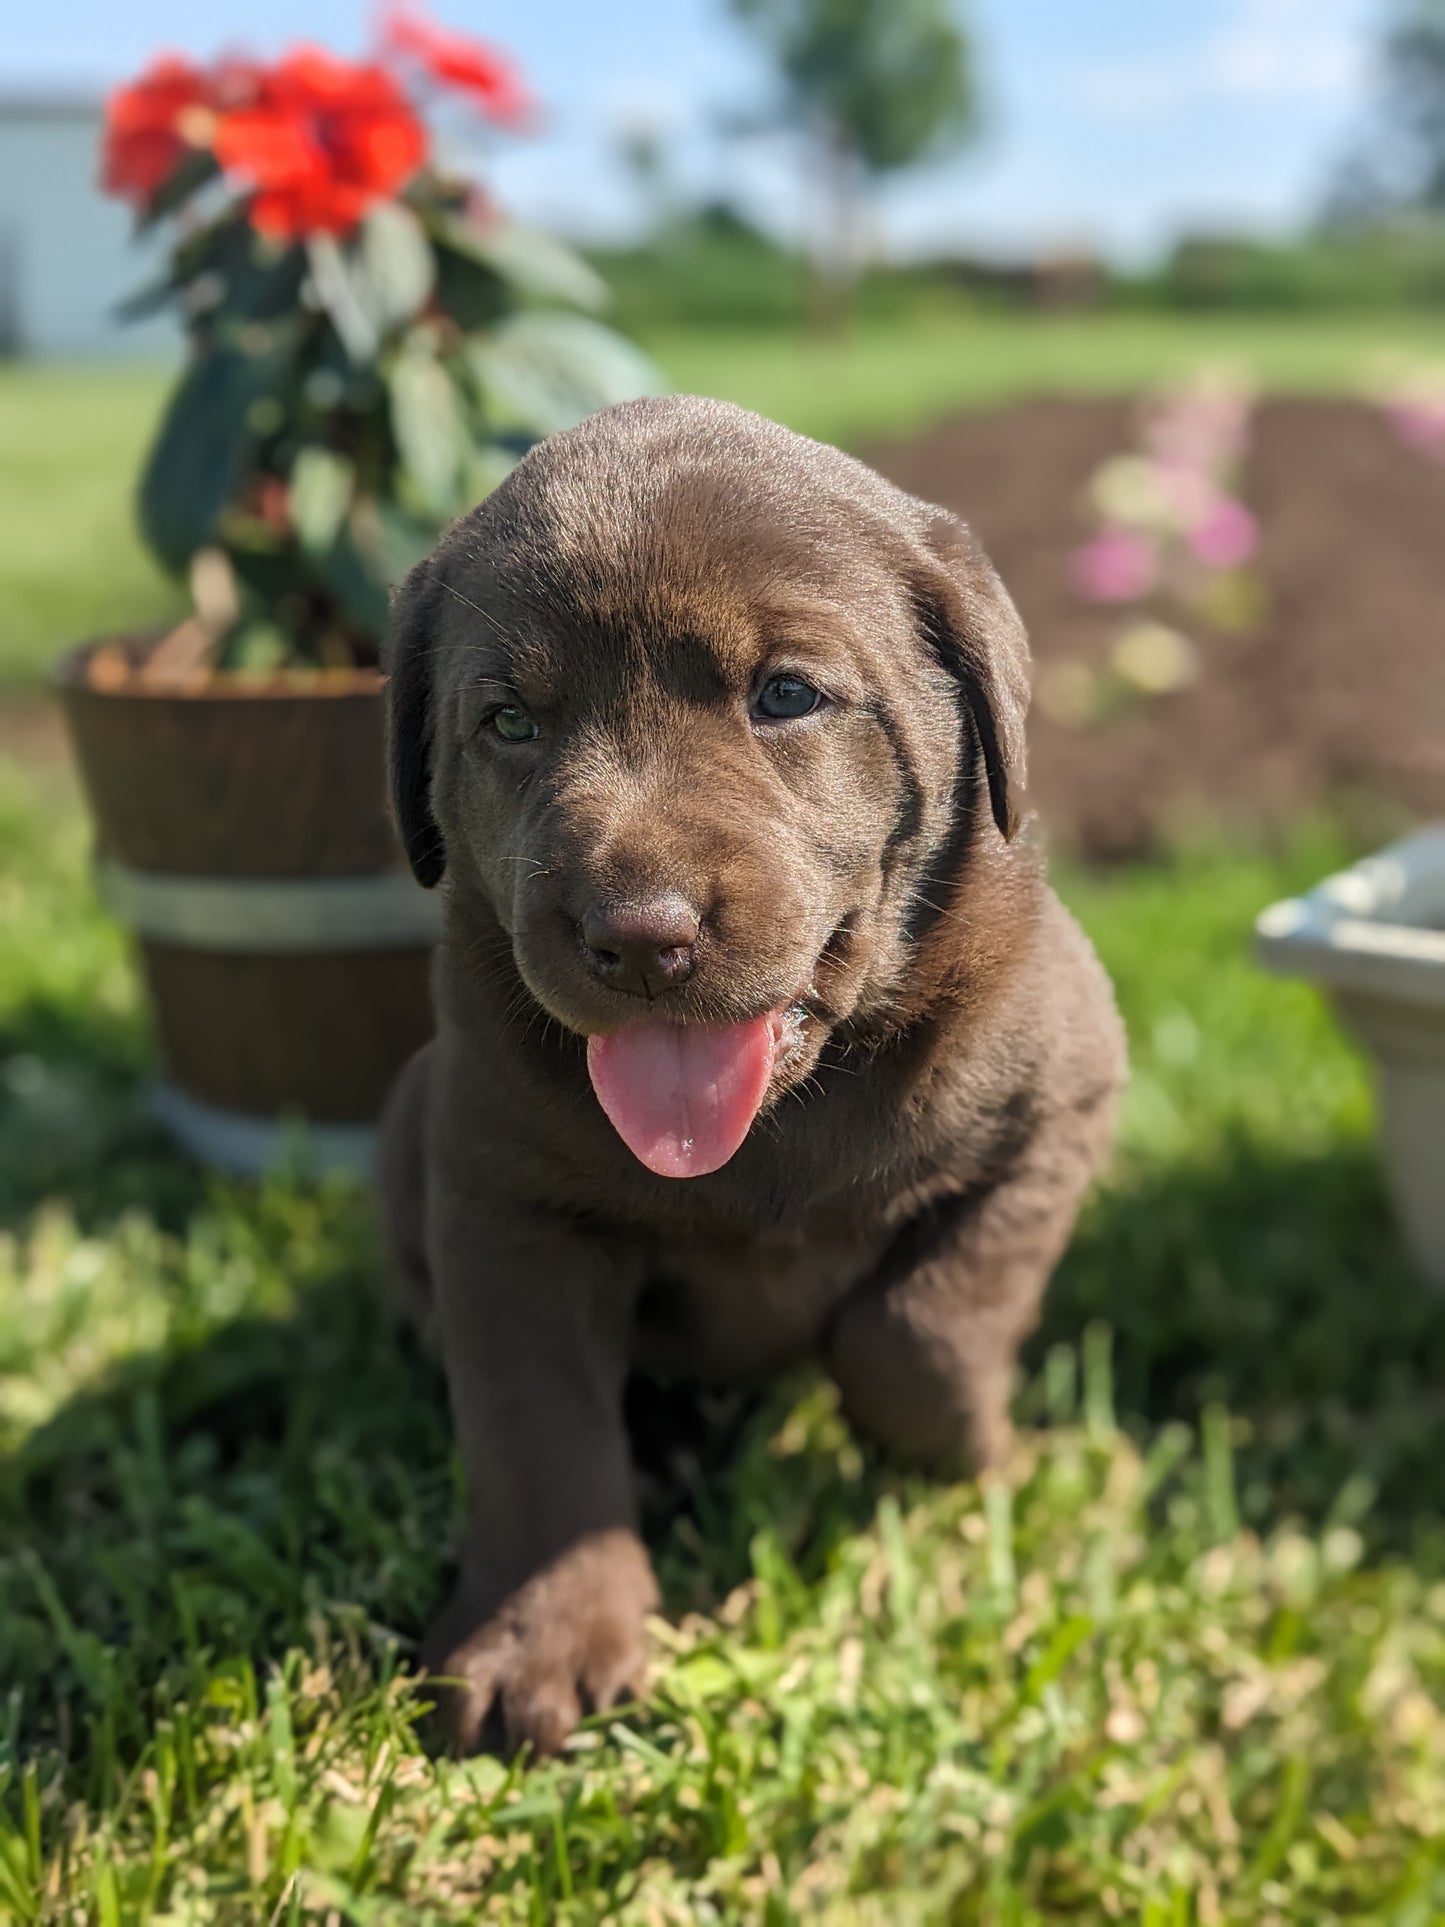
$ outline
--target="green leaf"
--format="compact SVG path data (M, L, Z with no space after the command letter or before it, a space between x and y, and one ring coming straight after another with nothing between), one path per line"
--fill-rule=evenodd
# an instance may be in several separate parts
M611 330L583 316L527 311L509 318L488 335L473 337L466 346L467 366L491 421L499 428L520 428L537 437L570 427L605 405L663 391L661 374L639 350Z
M226 638L221 661L226 670L257 676L269 675L282 666L292 654L291 641L278 624L257 620L241 624Z
M228 529L225 550L242 593L242 607L258 614L276 611L293 599L306 585L303 563L294 544L274 537L270 546L263 547L249 539L250 530L239 536Z
M306 248L313 294L329 319L351 363L358 367L367 366L373 361L381 345L378 331L362 300L342 249L332 235L317 233L307 237Z
M175 300L192 324L207 323L212 317L229 323L293 319L305 262L303 251L295 246L281 246L256 234L241 214L230 213L188 234L173 252L166 271L119 304L114 311L123 322L145 317Z
M390 583L375 504L362 500L355 504L326 554L316 560L321 576L333 595L347 623L379 645L385 634L389 612L388 589ZM428 550L437 533L432 527Z
M144 319L165 309L177 296L180 286L170 272L144 285L115 305L111 311L113 318L123 324Z
M438 306L464 333L495 324L514 304L507 284L494 268L449 245L438 241L435 246Z
M432 230L436 238L468 258L487 267L520 294L536 300L559 302L591 311L601 310L611 299L606 283L571 248L547 233L512 223L494 223L480 228L450 215L433 216Z
M253 461L261 436L256 423L265 417L255 404L273 398L289 367L295 338L286 330L269 335L261 352L247 352L239 346L213 346L194 363L176 388L142 476L139 503L143 533L165 567L182 570L196 550L214 538L221 512L234 496Z
M399 504L383 500L374 505L374 532L368 538L368 554L375 550L377 573L388 586L398 584L415 565L429 555L436 542L438 531L436 521L416 518Z
M334 541L351 501L355 479L354 464L336 452L314 445L303 446L292 468L289 483L288 507L303 548L312 555L325 553Z
M458 505L460 471L467 449L467 436L453 380L435 354L414 337L393 361L387 375L393 433L417 507L441 520L454 513Z
M307 256L299 245L283 245L255 233L242 213L229 213L191 235L175 251L172 262L173 276L193 320L204 324L212 318L219 324L253 321L276 322L294 327Z
M428 238L417 216L408 208L396 202L380 202L364 218L352 247L343 256L357 299L379 337L415 318L430 298L436 283L436 265Z
M462 491L466 504L470 506L484 499L505 479L520 458L517 450L494 443L472 443L465 459L462 478Z
M365 1807L337 1801L327 1801L311 1828L309 1838L309 1856L318 1870L330 1871L345 1868L353 1861L367 1828L368 1812Z
M369 213L352 242L343 247L330 235L314 234L306 242L312 285L351 362L359 368L372 362L389 336L415 318L432 295L437 271L428 236L413 211L397 204L380 204Z
M667 1678L667 1692L684 1703L695 1702L705 1704L712 1700L735 1694L739 1686L739 1673L719 1652L704 1650L677 1663L670 1669Z
M205 185L218 176L220 169L213 153L207 149L195 149L184 157L152 196L139 221L137 231L142 233L179 208Z

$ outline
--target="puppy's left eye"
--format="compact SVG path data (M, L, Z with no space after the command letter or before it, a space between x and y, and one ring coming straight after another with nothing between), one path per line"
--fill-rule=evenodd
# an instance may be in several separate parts
M797 676L781 674L772 677L762 685L755 698L752 712L755 718L767 720L791 720L811 714L820 707L823 697L815 687Z
M494 733L508 743L521 743L534 740L540 732L537 724L527 711L517 704L506 704L492 711L488 719L490 726Z

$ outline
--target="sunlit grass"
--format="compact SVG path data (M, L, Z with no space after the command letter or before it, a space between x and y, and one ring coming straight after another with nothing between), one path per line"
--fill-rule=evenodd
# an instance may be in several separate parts
M1355 394L1369 382L1382 357L1400 354L1440 358L1439 328L1426 318L1407 316L990 315L941 315L904 323L858 324L839 345L819 344L792 332L679 331L660 335L647 344L679 391L721 396L775 417L805 433L852 447L871 439L905 434L953 410L995 403L1032 393L1120 393L1184 376L1208 361L1234 364L1266 389Z
M445 1586L457 1498L441 1385L382 1304L369 1203L355 1193L213 1183L173 1156L139 1106L148 1050L133 969L88 892L85 834L64 776L0 771L0 1921L193 1922L915 1922L1430 1923L1445 1916L1445 1488L1439 1476L1445 1313L1405 1266L1382 1198L1365 1073L1311 993L1264 979L1247 958L1253 914L1346 855L1335 832L1303 828L1278 849L1198 844L1151 866L1065 880L1119 985L1136 1065L1113 1174L1087 1210L1020 1388L1027 1435L1011 1488L932 1488L860 1454L819 1384L779 1387L686 1513L653 1528L670 1616L658 1629L657 1699L588 1733L564 1763L537 1771L432 1762L418 1737L413 1639ZM683 334L652 344L679 388L724 395L850 444L1023 390L1129 388L1224 353L1275 385L1350 389L1380 346L1427 339L1415 324L1069 318L936 320L819 350L788 336ZM0 684L32 684L66 640L157 618L171 602L131 534L127 489L164 387L155 370L0 370Z
M1272 852L1202 846L1161 865L1066 884L1118 980L1137 1063L1116 1170L1087 1213L1020 1391L1026 1434L1011 1485L937 1487L879 1466L845 1433L825 1388L804 1378L770 1396L692 1510L653 1529L670 1617L658 1625L656 1699L595 1726L562 1763L536 1770L428 1758L408 1669L416 1632L444 1588L457 1504L441 1387L381 1304L369 1207L354 1193L208 1183L172 1156L134 1107L147 1047L122 945L91 904L73 802L12 775L0 787L0 1054L4 1060L0 1271L0 1919L122 1922L892 1922L1431 1923L1445 1913L1445 1575L1438 1466L1445 1315L1401 1259L1379 1189L1363 1071L1310 994L1256 974L1245 942L1253 911L1343 854L1324 830Z
M7 685L34 683L45 675L57 652L70 644L156 620L174 604L175 594L146 556L134 526L133 484L165 390L162 372L148 367L41 367L18 364L0 368L0 701Z

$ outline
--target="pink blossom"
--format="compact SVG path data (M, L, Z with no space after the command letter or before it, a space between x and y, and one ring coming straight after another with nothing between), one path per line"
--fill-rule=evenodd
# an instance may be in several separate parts
M1250 559L1257 547L1258 529L1255 517L1244 505L1231 497L1219 495L1205 515L1190 528L1187 539L1192 553L1207 568L1221 570L1236 568Z
M1237 459L1243 450L1248 418L1248 405L1243 397L1232 392L1205 388L1182 392L1158 407L1145 426L1145 442L1163 463L1202 470L1219 469Z
M1154 466L1159 494L1176 529L1188 529L1203 519L1218 497L1218 490L1207 471L1174 458L1170 460L1159 459Z
M1445 454L1445 395L1405 396L1389 404L1387 412L1399 436L1410 446L1421 452L1432 455Z
M1099 602L1129 602L1147 595L1154 586L1158 575L1158 563L1154 546L1145 537L1129 531L1115 528L1105 530L1076 551L1073 560L1074 581L1079 592L1089 600Z

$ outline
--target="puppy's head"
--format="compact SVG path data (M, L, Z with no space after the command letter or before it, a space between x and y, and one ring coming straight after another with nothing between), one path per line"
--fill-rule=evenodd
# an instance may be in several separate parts
M958 521L897 491L856 461L734 407L685 398L615 407L539 445L405 582L396 601L390 693L393 802L418 879L486 898L508 938L525 988L557 1021L586 1037L594 1088L626 1142L655 1171L696 1176L727 1161L763 1105L808 1074L831 1028L875 1022L897 1004L912 956L979 836L1012 836L1022 778L1027 649L1019 619L992 570Z

